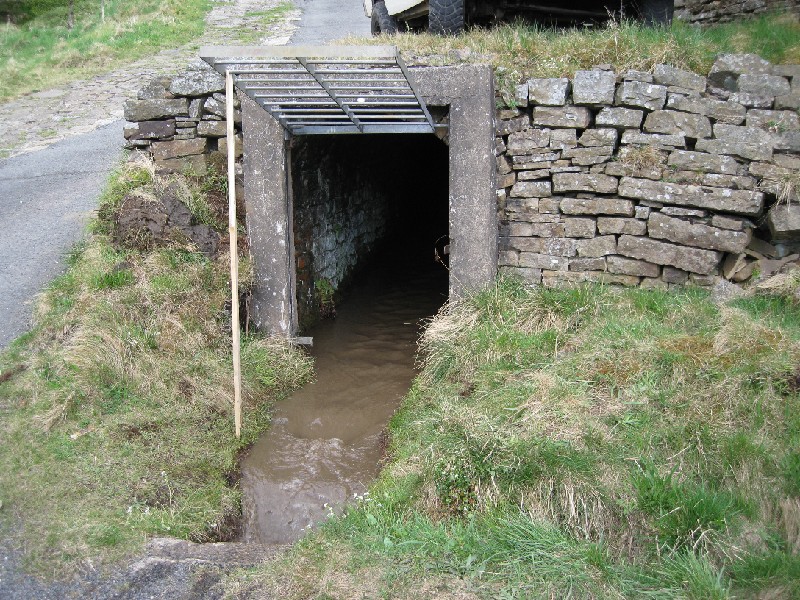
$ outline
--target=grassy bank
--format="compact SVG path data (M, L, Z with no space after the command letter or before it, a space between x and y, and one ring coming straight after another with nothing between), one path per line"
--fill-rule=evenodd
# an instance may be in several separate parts
M65 82L99 73L167 48L174 48L200 36L204 29L204 17L211 7L210 0L105 0L105 13L101 15L101 3L94 0L74 0L73 27L69 28L68 2L33 2L13 4L10 10L20 11L7 22L0 25L0 78L3 82L0 92L0 101L25 93L49 88ZM21 11L30 4L29 10Z
M669 292L587 286L569 290L531 289L508 279L490 291L446 308L431 324L422 338L422 372L390 426L389 461L377 485L341 517L331 518L320 532L298 545L289 556L231 587L289 598L711 598L746 597L796 598L800 593L800 413L798 366L800 358L800 306L787 296L759 294L717 305L700 289Z
M220 194L219 178L160 180L146 166L128 167L114 177L102 201L99 220L87 242L70 256L68 271L50 285L38 302L35 327L0 356L0 523L17 536L31 568L56 574L68 572L90 558L95 562L122 556L139 548L147 535L166 535L199 541L225 539L233 533L239 509L236 456L268 424L270 404L310 377L309 359L286 343L255 336L245 336L242 349L245 415L242 440L233 437L228 262L224 249L216 258L205 257L184 242L143 252L113 245L110 236L118 205L129 190L157 197L166 186L179 190L199 222L220 222L207 198Z
M775 63L800 63L800 20L788 15L767 15L757 19L718 25L702 29L677 22L669 28L648 28L632 22L614 23L599 28L557 30L522 24L503 24L490 29L475 29L457 37L405 33L368 39L348 38L344 42L350 44L396 44L408 58L434 64L447 64L455 62L473 62L488 63L507 70L509 77L518 80L531 77L559 77L572 76L576 70L589 69L598 64L612 64L619 71L630 69L648 70L662 62L707 75L717 53L755 53Z

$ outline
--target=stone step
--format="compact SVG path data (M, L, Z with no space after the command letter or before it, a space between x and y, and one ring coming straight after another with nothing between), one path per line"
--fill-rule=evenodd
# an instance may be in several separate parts
M282 545L268 545L252 543L232 542L225 542L200 544L172 538L154 538L148 542L146 552L147 558L162 559L183 562L199 562L229 566L253 566L261 563L289 547Z

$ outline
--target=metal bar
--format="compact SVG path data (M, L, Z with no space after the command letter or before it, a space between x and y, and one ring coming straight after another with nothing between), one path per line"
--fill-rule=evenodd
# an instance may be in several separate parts
M298 58L299 61L317 81L322 87L342 109L352 121L354 125L360 128L360 123L357 117L344 104L336 95L334 91L329 88L324 78L319 77L314 67L309 65L303 58Z
M200 48L199 56L208 62L235 59L242 59L244 63L247 59L294 58L301 56L317 59L325 58L340 59L347 57L362 59L395 59L398 53L396 47L392 46L312 46L208 46Z
M398 51L396 58L397 63L404 75L410 87L417 99L419 104L425 114L428 121L432 128L435 125L425 103L422 99L418 91L411 80L406 66Z

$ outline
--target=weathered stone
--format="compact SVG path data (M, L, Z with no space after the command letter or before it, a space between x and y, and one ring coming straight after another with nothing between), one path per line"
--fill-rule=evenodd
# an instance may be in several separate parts
M577 240L563 237L551 238L523 237L509 237L507 243L509 248L518 251L564 257L572 257L576 255L577 251Z
M707 214L704 210L684 208L682 207L664 206L660 211L661 214L671 216L686 217L705 218Z
M628 145L649 145L661 149L668 150L672 150L677 147L681 148L685 147L685 139L683 135L675 134L651 134L641 133L635 130L628 130L623 131L621 143Z
M648 221L648 233L651 238L663 239L690 246L727 252L739 253L743 251L749 242L751 235L749 229L747 232L727 230L701 224L694 224L686 220L670 217L662 213L652 213Z
M224 137L227 133L227 125L226 121L202 121L197 126L197 135L204 137Z
M791 94L778 96L775 98L774 107L777 110L800 110L800 93L793 93Z
M623 235L619 239L617 246L617 254L646 261L652 263L673 266L682 270L700 274L708 274L715 270L722 256L721 252L677 245L648 238Z
M598 70L589 70L587 71L577 71L573 79L573 102L577 105L608 105L613 104L614 98L616 78L613 72Z
M763 207L763 193L752 191L729 190L716 188L705 188L695 185L686 185L624 177L620 182L618 192L620 196L668 204L684 206L692 206L725 212L747 215L758 215Z
M775 144L775 150L788 151L794 153L800 153L800 131L791 131L778 134L778 139Z
M565 150L573 148L577 146L577 133L575 129L556 129L551 131L550 140L550 148L562 150Z
M703 175L701 184L708 186L721 187L737 190L751 190L755 188L756 183L753 178L745 176L740 176L711 173Z
M557 160L561 157L561 153L548 150L522 155L516 155L512 156L513 169L518 170L522 170L546 168L552 166L552 162Z
M754 54L724 54L718 56L710 71L708 79L709 84L715 87L726 89L730 91L735 91L737 81L742 74L771 74L771 66L769 62Z
M772 207L767 216L767 224L774 240L781 240L795 238L800 234L800 205L780 203Z
M616 237L612 235L601 236L590 239L579 240L577 244L577 252L579 257L598 257L616 253Z
M561 210L564 214L579 215L611 215L632 216L634 212L633 202L617 198L566 198L561 201Z
M530 118L526 115L525 115L509 120L498 120L496 124L496 133L501 136L522 131L530 127Z
M640 205L635 207L635 219L647 219L651 211L651 208L643 205Z
M510 187L514 185L516 181L516 177L514 172L511 172L503 174L499 173L498 172L496 180L496 189L504 189Z
M498 254L498 266L501 267L507 266L516 267L518 266L518 252L511 250L501 250Z
M796 112L792 111L788 111L752 109L747 113L746 124L749 127L757 127L773 133L782 133L786 131L795 131L800 130L800 118Z
M536 106L533 110L533 121L535 125L546 127L563 128L570 128L585 129L591 124L591 113L587 108L583 107L568 106L563 108L540 106Z
M595 237L596 227L595 219L575 217L575 218L564 218L565 235L570 238L591 238Z
M520 267L555 270L567 270L569 263L567 258L526 252L520 252L518 262Z
M516 171L517 179L520 181L527 181L543 179L549 178L551 175L550 169L538 169L531 171Z
M515 101L517 106L524 108L528 106L528 100L529 92L527 83L523 83L516 86L515 91Z
M159 99L129 100L125 102L124 109L124 117L127 121L134 122L150 121L164 119L179 116L188 116L188 100L184 98L177 99Z
M746 112L746 108L737 102L717 100L708 98L699 98L687 97L682 95L670 94L667 103L667 108L685 112L693 113L707 116L718 122L736 125L740 124L745 120Z
M618 185L618 180L613 177L605 175L582 174L576 173L561 173L554 174L552 178L554 192L582 191L611 194L616 192Z
M696 152L681 150L677 150L670 153L667 163L670 167L677 169L682 169L707 173L719 173L731 175L737 174L739 169L739 165L735 159L728 156L714 155L701 152Z
M512 119L517 118L526 114L518 108L514 108L501 108L496 111L496 118L500 120L508 120Z
M722 274L727 279L731 279L747 265L747 255L743 253L739 254L729 254L722 263Z
M539 212L547 214L560 214L560 198L550 198L541 198L539 201Z
M498 156L506 152L506 146L504 141L502 137L498 136L495 139L495 155Z
M563 156L570 159L576 165L580 165L584 166L591 165L600 164L611 159L614 151L613 147L592 147L590 148L574 148L564 151Z
M606 271L606 261L605 257L590 257L588 258L575 258L569 261L569 271Z
M539 202L538 198L509 198L506 203L506 212L510 220L517 221L530 221L533 216L539 214Z
M731 94L729 100L737 103L749 108L754 108L769 109L773 108L775 97L762 95L746 92L738 92Z
M663 290L665 291L669 289L669 285L661 279L647 278L642 278L640 285L641 289L648 289Z
M151 145L154 160L164 160L202 154L207 150L207 140L203 138L196 138L189 140L180 140L161 142L155 142Z
M154 161L156 172L160 174L173 173L181 173L190 172L199 175L206 173L208 166L208 156L205 154L200 154Z
M662 278L665 282L675 284L684 285L688 280L688 274L686 271L670 266L665 265L662 270Z
M558 222L542 223L530 223L526 222L520 223L512 223L508 224L505 230L509 237L534 237L557 238L564 237L565 231L563 223Z
M620 274L649 277L656 277L660 276L661 266L644 261L617 256L608 256L606 259L608 272L616 274Z
M537 198L546 197L551 195L551 185L550 181L518 181L512 188L510 194L511 197L531 198Z
M176 124L174 120L168 120L160 121L145 121L131 124L125 127L124 138L131 140L158 139L166 139L175 135L176 129Z
M528 91L528 98L531 105L561 106L565 106L570 87L570 80L566 78L543 78L541 79L531 79L527 81Z
M142 100L165 99L171 99L175 96L168 91L171 81L170 77L166 76L160 76L154 78L143 88L138 91L137 95L137 99Z
M203 108L204 112L212 114L217 116L221 118L225 118L226 112L225 102L217 99L213 97L209 97L204 101Z
M655 166L652 167L644 165L640 167L635 164L630 164L622 160L608 163L605 167L605 173L610 176L619 177L625 176L646 178L656 180L662 179L663 175L663 168ZM631 148L630 146L624 149Z
M600 234L604 235L611 234L645 235L648 227L644 221L632 218L602 217L597 218L597 228Z
M638 286L640 278L634 276L613 274L597 271L580 272L578 271L558 271L544 270L542 273L542 284L546 287L560 287L566 285L576 285L588 282L629 286Z
M623 76L623 81L630 81L646 83L654 83L654 78L652 74L646 71L637 70L633 69L628 69Z
M585 147L593 147L606 146L615 147L618 140L619 134L617 130L612 128L598 128L596 129L588 129L583 133L578 141L578 144Z
M234 152L235 158L239 158L243 156L243 139L241 134L236 134L234 138ZM218 144L218 151L226 157L228 149L227 138L220 138Z
M644 124L644 130L650 133L677 134L694 139L711 137L712 131L711 124L708 118L702 115L669 110L659 110L648 114Z
M188 112L189 118L196 119L200 119L202 116L202 108L204 100L201 98L194 98L190 100L189 105Z
M696 149L714 154L735 155L750 160L769 160L772 156L776 140L774 136L758 128L737 126L722 124L715 124L714 131L715 139L697 140Z
M512 172L512 165L511 160L508 156L504 155L496 156L496 162L497 170L498 174L503 175L507 174Z
M700 92L705 91L707 83L706 78L700 75L673 67L666 65L660 64L655 66L653 73L654 80L656 83L668 86L675 86Z
M640 127L643 119L644 111L640 110L618 107L604 107L598 114L596 118L596 125L623 129Z
M519 132L510 133L506 147L508 154L515 155L521 155L528 154L539 149L547 148L550 142L550 130L534 129L528 129L530 130Z
M196 66L181 73L173 79L169 87L169 91L173 94L180 96L198 97L224 91L225 87L225 78L211 67L205 63L197 63Z
M738 219L721 215L713 215L711 222L712 226L735 231L743 231L748 221L742 219Z
M715 274L712 273L703 275L699 274L691 273L689 275L689 279L691 283L698 286L711 287L717 284L718 278Z
M541 284L542 278L542 273L541 269L523 268L517 268L505 266L501 270L502 273L518 277L527 283L534 285Z
M738 78L736 91L740 93L749 93L764 96L775 96L787 94L791 93L791 87L786 78L780 76L765 74L749 74L745 73Z
M667 91L665 86L633 81L625 81L617 89L615 100L615 104L626 106L641 107L650 110L657 110L663 108L666 101Z

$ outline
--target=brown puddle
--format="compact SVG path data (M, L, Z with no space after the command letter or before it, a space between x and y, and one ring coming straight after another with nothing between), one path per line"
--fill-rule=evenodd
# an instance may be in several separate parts
M325 321L308 333L313 336L316 380L276 407L271 428L258 440L242 463L243 519L243 541L266 543L284 543L296 541L313 525L325 519L331 507L335 510L365 491L378 474L382 431L408 389L415 374L414 361L421 320L433 315L446 300L447 276L443 267L433 262L431 253L415 261L407 256L400 266L381 260L361 276L337 309L337 318Z

